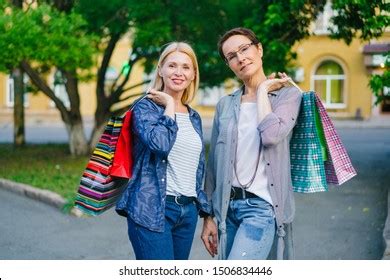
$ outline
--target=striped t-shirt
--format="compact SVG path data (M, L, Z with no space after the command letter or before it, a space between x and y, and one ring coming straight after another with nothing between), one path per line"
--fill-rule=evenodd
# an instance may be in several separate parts
M192 124L188 113L175 113L176 121L178 128L176 140L168 156L167 175L167 195L183 195L191 197L196 197L196 174L199 163L199 159L202 148L202 143L199 135L195 130Z

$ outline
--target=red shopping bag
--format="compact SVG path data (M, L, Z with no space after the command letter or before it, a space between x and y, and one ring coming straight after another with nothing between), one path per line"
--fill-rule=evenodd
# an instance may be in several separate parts
M110 175L116 177L127 178L127 179L131 178L132 174L133 159L132 156L132 146L131 127L132 111L131 109L126 112L124 118L123 125L120 133L113 160L112 167L110 171Z

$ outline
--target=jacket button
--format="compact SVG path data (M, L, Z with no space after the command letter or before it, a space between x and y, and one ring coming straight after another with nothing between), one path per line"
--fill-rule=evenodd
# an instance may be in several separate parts
M167 162L165 161L167 160L162 160L163 163Z
M163 178L160 180L163 182L166 180Z
M268 167L270 164L271 163L267 163Z
M271 184L269 185L273 186L275 185Z

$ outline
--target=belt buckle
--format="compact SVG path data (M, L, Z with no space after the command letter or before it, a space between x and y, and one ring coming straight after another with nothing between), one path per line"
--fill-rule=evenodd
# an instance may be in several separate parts
M233 200L234 200L234 199L236 195L236 191L233 186L231 189L230 199Z
M178 200L179 196L175 196L175 203L181 206L185 205L181 203L180 204Z

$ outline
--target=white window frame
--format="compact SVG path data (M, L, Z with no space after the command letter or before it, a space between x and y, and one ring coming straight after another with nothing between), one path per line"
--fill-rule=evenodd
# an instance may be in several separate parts
M6 80L6 97L5 95L6 101L6 106L10 108L13 108L14 106L14 79L9 75L7 75ZM24 97L24 106L25 108L29 107L28 93L30 92L25 92ZM23 80L25 84L28 80L28 78L27 74L24 74L24 77Z
M315 91L315 81L326 81L326 99L322 100L325 108L330 109L345 109L347 106L347 77L346 72L344 64L338 59L333 57L324 57L313 67L311 77L310 87L312 91ZM340 75L317 75L315 74L317 70L324 61L331 61L338 64L341 68L344 74ZM331 103L331 80L343 80L344 82L342 88L342 93L341 91L343 103Z

